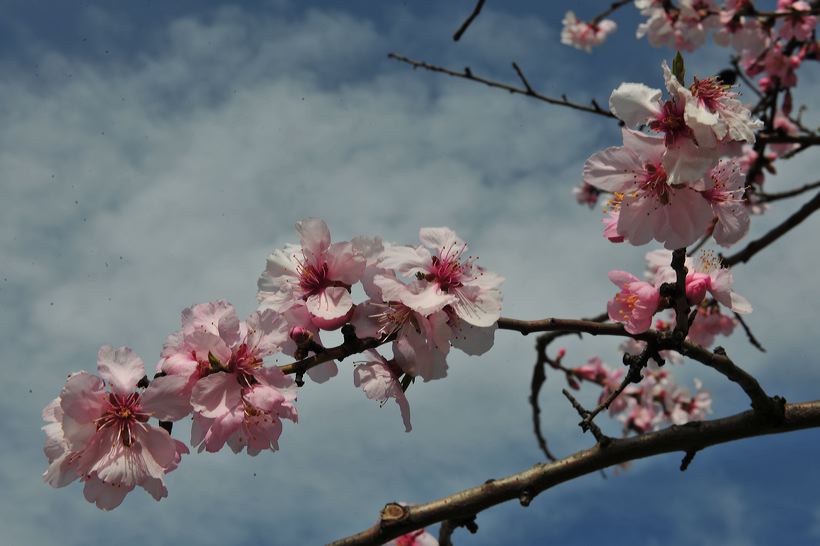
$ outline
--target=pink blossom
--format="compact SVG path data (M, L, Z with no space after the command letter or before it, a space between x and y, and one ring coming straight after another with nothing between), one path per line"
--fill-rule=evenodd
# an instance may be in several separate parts
M234 308L226 301L194 305L183 313L183 329L168 338L159 367L170 376L180 376L184 379L194 413L191 443L210 452L218 451L227 443L236 453L246 447L249 454L256 455L263 449L278 449L278 439L282 429L281 418L297 421L296 410L292 403L296 397L296 388L292 379L282 374L278 367L265 368L262 359L281 350L285 344L294 343L289 336L292 326L284 317L269 309L255 312L244 322L237 321Z
M669 419L673 424L682 425L692 421L703 419L712 412L711 407L712 402L710 394L702 389L702 384L700 380L696 379L694 380L696 391L695 396L691 396L689 392L685 389L680 387L674 386L663 400Z
M648 330L651 325L652 317L657 310L660 297L659 290L654 286L639 279L624 271L609 271L609 279L622 290L613 299L609 301L607 307L609 318L614 321L623 323L626 331L632 334L636 334Z
M453 231L445 227L435 228L421 228L420 233L421 246L390 246L385 249L379 262L380 267L394 270L401 275L414 277L420 282L419 287L412 298L407 300L406 305L424 316L450 306L458 317L475 326L488 327L495 323L500 316L502 296L499 288L504 278L475 264L476 258L470 256L463 258L468 246Z
M360 280L365 268L365 259L355 251L350 242L331 243L330 233L324 221L313 217L297 222L296 229L300 236L300 245L288 245L283 249L277 249L268 257L266 270L261 274L258 283L259 291L257 297L262 307L282 312L304 301L308 310L323 329L334 329L343 325L352 313L353 303L350 293L351 286Z
M578 20L572 11L568 11L563 20L563 28L561 34L561 42L565 44L591 53L592 47L600 45L604 42L608 35L612 33L618 28L614 21L608 19L604 19L595 23L590 23Z
M775 116L773 125L775 130L785 135L797 135L799 132L799 127L794 123L780 110ZM782 157L800 146L799 144L793 143L774 143L770 145L777 157Z
M590 208L594 208L597 203L600 193L598 189L586 183L582 183L582 185L578 187L574 187L572 190L578 204L582 205L586 205Z
M654 47L666 46L677 50L692 51L704 43L707 29L719 25L719 20L714 14L718 11L713 0L679 0L677 9L668 10L659 2L644 2L636 3L648 20L640 24L636 33L637 39L647 35L650 44Z
M695 319L688 329L688 339L693 342L707 348L712 346L716 335L730 336L738 322L735 318L722 314L718 306L704 303L699 306Z
M709 204L695 189L687 186L673 187L662 164L665 148L662 138L647 135L627 129L622 129L624 146L608 148L591 156L584 165L584 181L602 190L614 192L616 197L609 204L618 210L617 233L633 245L643 245L654 239L663 243L666 248L673 249L687 246L695 242L705 231L714 216ZM705 183L701 180L695 186L700 189L705 189Z
M714 42L722 46L731 46L739 53L747 56L756 57L766 49L770 42L770 35L755 17L746 17L739 14L750 7L750 0L728 0L725 9L720 11L719 18L721 27L714 33Z
M624 237L617 232L617 225L619 220L620 210L620 201L623 197L623 194L619 194L617 202L617 208L610 208L605 211L605 215L602 219L602 223L604 224L603 236L613 243L621 243L625 241ZM610 204L616 203L611 199Z
M786 40L794 39L800 41L808 41L811 37L817 22L817 17L810 14L812 7L809 3L803 0L778 0L777 8L777 12L782 13L790 13L790 15L782 18L783 23L779 32L780 36Z
M707 292L723 305L738 313L743 314L752 313L752 308L747 299L732 291L733 276L731 270L720 267L718 259L710 252L702 252L700 257L695 263L694 268L690 269L686 278L686 290L687 298L692 305L699 305L703 300Z
M153 380L148 388L141 392L137 390L137 384L145 374L142 360L127 347L114 348L104 345L98 352L98 371L102 378L81 372L70 375L59 397L50 403L43 411L47 438L44 450L50 464L43 479L54 487L62 487L78 478L85 483L84 492L86 499L105 511L116 508L128 493L139 485L157 500L167 496L164 475L177 467L183 453L189 453L184 444L172 438L166 430L147 424L151 417L168 421L181 419L190 411L186 400L180 402L177 394L185 380L177 377L160 377Z
M729 247L744 237L748 232L750 223L748 211L744 200L745 180L740 161L732 160L721 163L710 171L709 175L713 183L710 188L702 192L702 195L711 206L713 212L717 219L713 233L716 242L722 246Z
M403 372L394 361L387 361L375 351L370 350L365 353L371 359L357 366L354 371L354 385L361 388L369 399L379 400L383 405L390 397L395 400L400 409L406 432L410 432L412 428L410 421L410 413L409 404L399 379L399 377Z

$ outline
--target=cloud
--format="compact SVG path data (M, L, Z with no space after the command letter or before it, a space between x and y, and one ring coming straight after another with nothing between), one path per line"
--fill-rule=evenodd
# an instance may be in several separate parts
M0 315L7 373L0 408L19 417L0 424L7 441L0 452L16 462L0 470L8 494L0 502L0 521L11 542L84 544L115 533L125 542L257 543L265 536L287 544L322 542L366 526L386 500L424 501L520 469L540 459L530 431L527 391L533 357L532 340L501 331L492 353L480 359L453 355L449 380L411 388L414 433L405 435L393 404L380 410L352 387L347 362L339 378L324 386L309 385L300 395L300 424L286 427L280 453L252 458L228 454L189 456L169 478L170 497L159 504L136 491L117 512L102 515L84 501L77 486L50 492L38 479L46 460L40 455L39 410L57 393L66 372L92 368L99 344L133 346L151 368L165 336L178 327L179 311L192 303L226 297L244 314L253 310L256 281L269 251L295 239L293 222L308 215L327 219L335 239L377 233L389 240L412 243L423 225L449 225L468 241L484 266L505 275L505 315L527 318L596 314L612 291L604 274L612 267L641 270L644 249L614 248L601 238L597 213L577 208L569 195L585 158L615 132L607 123L467 83L423 74L386 61L383 54L397 43L425 56L423 28L447 41L449 25L399 9L387 26L334 10L295 11L279 7L258 14L233 6L174 19L121 60L87 60L37 45L38 76L12 68L0 87L5 104L0 132L4 198L0 204L1 304L13 312ZM563 49L555 49L555 28L528 18L488 10L463 47L444 51L441 62L467 63L503 77L510 58L533 67L533 80L548 89L572 90L576 80ZM561 454L589 443L572 425L577 417L557 394L557 377L551 377L542 404L550 440ZM88 17L110 34L125 23L104 10ZM614 346L611 340L596 340L570 354L578 360ZM500 535L483 531L485 541L504 535L497 516L486 516ZM810 236L796 236L803 248L811 248ZM589 93L607 96L603 87Z

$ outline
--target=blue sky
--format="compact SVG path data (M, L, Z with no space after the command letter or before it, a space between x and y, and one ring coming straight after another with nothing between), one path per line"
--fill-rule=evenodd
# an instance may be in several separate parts
M300 392L300 424L285 427L280 451L253 458L229 453L191 455L168 477L170 497L159 503L137 490L115 512L103 513L85 501L77 484L56 491L44 485L40 409L58 393L66 373L93 368L101 344L130 345L153 367L165 336L177 328L181 308L225 297L245 316L254 309L256 280L270 251L294 239L293 223L310 215L326 219L336 240L372 233L397 242L415 242L419 226L449 225L468 241L483 265L506 276L504 315L520 318L587 316L601 311L614 290L605 277L610 268L642 272L644 248L613 246L600 237L599 212L577 207L570 192L587 157L602 147L619 144L617 127L610 121L407 68L385 58L390 51L515 82L509 63L517 60L536 87L548 94L604 101L621 80L660 84L660 60L673 54L634 40L638 15L631 7L618 14L619 32L592 56L559 45L560 20L569 3L581 17L595 14L606 2L492 2L458 45L449 39L473 1L439 2L88 2L39 3L5 0L0 26L0 184L0 334L4 355L0 457L0 524L4 544L95 544L116 537L120 544L318 544L364 529L387 501L423 502L527 467L542 459L532 436L527 398L533 357L532 340L501 331L492 352L480 358L452 354L448 379L414 387L409 391L414 430L406 435L394 404L380 408L354 389L348 361L335 381ZM456 544L684 544L808 544L820 541L820 503L817 498L819 437L810 431L718 447L699 454L687 473L679 473L677 454L643 461L617 476L590 476L543 494L526 509L512 503L480 514L477 536L458 531ZM722 343L736 361L757 375L766 388L793 401L815 399L819 375L814 346L816 285L818 221L815 217L735 273L737 290L756 306L750 323L769 351L761 356L738 334ZM541 395L545 433L559 455L591 445L560 392L560 378L551 376ZM714 395L717 417L746 409L744 396L709 370L687 363L674 369L681 384L699 376ZM778 190L816 180L818 155L804 154L766 182ZM595 354L614 365L617 341L566 342L573 365ZM726 66L727 51L709 47L686 60L689 74L708 75ZM786 201L753 222L752 236L762 233L798 206ZM816 66L803 67L798 98L808 102L820 89ZM818 114L810 109L805 119L817 126ZM187 441L184 423L174 433ZM614 435L619 425L601 420Z

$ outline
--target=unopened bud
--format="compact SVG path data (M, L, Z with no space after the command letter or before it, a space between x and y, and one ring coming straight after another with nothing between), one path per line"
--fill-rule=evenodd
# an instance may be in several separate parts
M312 338L312 333L304 327L299 326L295 326L290 330L289 334L290 338L296 342L300 346L308 343Z

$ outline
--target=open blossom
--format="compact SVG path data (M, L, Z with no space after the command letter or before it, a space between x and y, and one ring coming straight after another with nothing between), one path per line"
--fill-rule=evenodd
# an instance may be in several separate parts
M413 299L408 301L407 305L421 314L427 314L432 309L442 309L449 306L459 318L474 326L491 327L500 317L502 298L500 287L504 278L475 264L476 257L464 256L468 245L447 227L435 228L421 228L420 233L421 246L401 246L395 245L385 248L379 265L405 276L414 277L420 282L420 289Z
M54 487L62 487L78 479L84 482L84 494L87 500L106 510L115 509L136 486L142 487L158 501L167 496L164 475L174 469L188 449L162 428L147 424L151 417L167 421L182 419L189 411L187 401L179 399L177 393L183 382L179 377L157 377L144 392L137 389L137 384L144 376L143 361L127 347L114 348L104 345L98 352L98 372L102 378L83 372L70 375L59 397L50 403L43 411L47 438L44 450L50 464L43 479Z
M592 23L578 20L572 11L568 11L563 20L563 28L561 34L561 42L565 44L591 53L592 47L600 45L604 42L607 36L615 31L617 26L614 21L607 19Z
M766 49L771 42L770 34L760 23L756 17L748 17L740 14L750 6L750 0L728 0L719 15L720 27L713 35L715 43L725 47L731 45L739 54L756 57Z
M244 323L238 320L233 306L223 301L193 306L183 314L183 329L169 337L158 366L162 372L185 379L185 388L181 392L189 395L194 414L191 443L210 452L218 451L227 443L236 453L246 447L249 454L256 455L263 449L278 449L278 439L282 430L281 418L297 421L297 414L293 402L296 397L296 384L276 367L265 367L262 362L265 357L280 351L283 345L290 341L290 326L284 317L269 309L255 312Z
M719 266L719 261L711 252L703 252L700 257L695 263L695 267L688 272L686 278L686 295L690 304L697 305L703 301L707 292L719 302L726 307L737 313L743 314L752 313L752 306L745 298L732 291L733 276L731 270Z
M728 247L742 239L748 232L750 224L749 214L743 197L745 189L745 175L742 170L739 160L734 159L730 161L723 162L711 170L709 175L712 181L711 187L701 193L701 194L711 206L717 220L713 232L714 239L721 246Z
M800 41L806 41L810 39L817 23L817 17L810 14L812 7L809 3L804 0L778 0L777 9L778 13L789 13L789 15L782 18L783 22L779 32L780 36L786 40L794 39Z
M646 282L640 280L634 276L624 271L610 271L609 276L610 280L622 290L607 304L607 310L610 320L623 323L626 331L633 334L641 333L649 329L654 314L658 309L660 294L658 288Z
M356 366L354 373L354 386L362 388L367 398L377 400L384 404L388 399L393 398L399 407L406 433L412 430L410 421L410 413L409 404L399 379L402 371L395 362L386 360L375 351L370 350L365 353L371 360Z
M636 35L639 39L646 35L652 47L666 46L678 50L693 51L704 43L707 30L720 24L715 14L718 10L713 0L679 0L677 9L667 10L661 2L647 2L640 0L636 4L643 15L648 16L648 20L638 26Z
M672 187L663 164L665 149L663 138L644 134L627 129L622 129L624 146L608 148L591 156L584 165L584 181L600 189L616 193L609 206L618 211L616 233L634 245L643 245L654 239L663 243L666 248L673 249L690 245L703 235L713 218L713 213L708 203L697 190L707 188L703 180L694 186ZM613 235L608 235L609 240L613 240Z
M728 336L732 334L738 322L735 318L723 314L720 310L719 306L709 304L705 302L698 306L697 313L693 322L689 328L687 337L691 341L704 347L711 347L717 335Z
M578 187L574 187L572 190L578 204L586 205L590 208L594 208L597 203L600 193L598 189L586 183L582 183L582 185Z
M331 243L330 233L324 221L313 217L297 222L296 229L300 236L300 245L288 245L283 249L277 249L268 257L266 270L261 274L258 282L260 307L282 312L303 301L318 327L329 330L337 328L344 324L352 313L353 303L350 293L351 286L360 280L365 268L365 259L356 252L351 242Z

